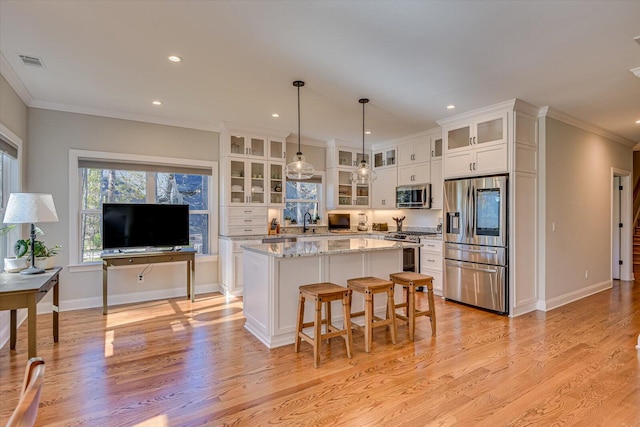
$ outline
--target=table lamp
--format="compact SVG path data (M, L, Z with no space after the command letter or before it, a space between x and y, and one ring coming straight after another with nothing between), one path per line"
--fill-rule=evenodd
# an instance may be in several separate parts
M31 223L31 266L19 273L27 275L43 273L45 269L35 268L35 242L36 232L35 223L46 222L57 222L58 219L52 196L51 194L29 193L11 193L7 205L3 222L6 223L18 224Z

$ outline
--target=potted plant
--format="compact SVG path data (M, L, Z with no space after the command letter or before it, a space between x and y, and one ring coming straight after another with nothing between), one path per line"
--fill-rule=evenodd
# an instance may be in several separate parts
M5 258L4 263L4 269L8 272L18 272L28 267L31 263L31 239L17 239L14 245L14 251L15 257ZM36 240L34 244L35 262L36 267L46 269L52 269L55 265L56 255L61 247L59 244L52 247L47 247L43 241ZM0 229L0 235L9 233L16 225L11 225ZM44 235L43 231L36 226L36 234L40 235Z
M285 226L290 226L291 224L291 217L289 216L285 216L284 218L285 222Z

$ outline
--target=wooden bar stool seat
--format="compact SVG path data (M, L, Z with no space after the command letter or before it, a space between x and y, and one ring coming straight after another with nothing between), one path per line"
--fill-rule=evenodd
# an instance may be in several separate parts
M351 307L351 290L333 283L324 282L313 284L303 285L299 287L299 304L295 344L294 346L295 352L299 352L301 342L302 338L313 346L314 360L314 367L318 369L320 358L320 344L323 339L328 339L339 336L343 337L345 341L347 356L351 358L352 335L350 315ZM331 302L342 300L343 308L343 329L338 328L331 323ZM304 311L306 299L312 299L315 303L315 314L314 321L305 323L304 320ZM312 337L303 332L303 328L314 327L314 336ZM325 319L322 318L322 306L323 302L325 307ZM322 324L325 324L325 333L322 333Z
M363 329L365 338L365 350L368 354L371 349L373 327L389 326L393 344L396 344L396 335L394 291L394 283L390 281L374 277L362 277L347 280L348 288L352 291L364 294L365 303L364 307L364 311L351 313L351 318L358 317L364 315L365 321L363 326L352 323L353 327L360 330ZM380 293L387 293L387 307L385 320L374 315L374 295Z
M430 276L412 272L402 272L390 274L390 280L396 284L401 285L406 291L406 298L404 302L395 305L395 308L405 308L405 314L395 313L395 317L408 322L409 336L410 340L414 340L415 330L415 321L417 317L424 316L429 316L432 330L432 336L436 336L436 318L433 291L432 277ZM415 302L415 296L416 288L420 286L426 287L428 295L428 302L429 310L417 310Z

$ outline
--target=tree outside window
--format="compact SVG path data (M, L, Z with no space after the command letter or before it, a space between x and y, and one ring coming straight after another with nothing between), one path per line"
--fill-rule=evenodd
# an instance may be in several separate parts
M286 201L284 213L285 218L289 217L293 221L299 224L303 224L305 214L309 212L313 223L317 221L322 217L320 200L322 193L322 186L321 182L305 181L299 181L287 180L286 185Z

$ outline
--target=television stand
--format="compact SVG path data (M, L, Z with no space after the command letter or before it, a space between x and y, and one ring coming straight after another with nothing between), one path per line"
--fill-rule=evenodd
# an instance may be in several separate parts
M131 265L138 265L158 263L177 262L181 262L186 261L187 269L187 297L194 303L195 295L195 250L191 248L184 248L177 250L166 250L144 251L112 253L102 253L103 267L103 315L106 315L108 311L108 268L113 267Z

